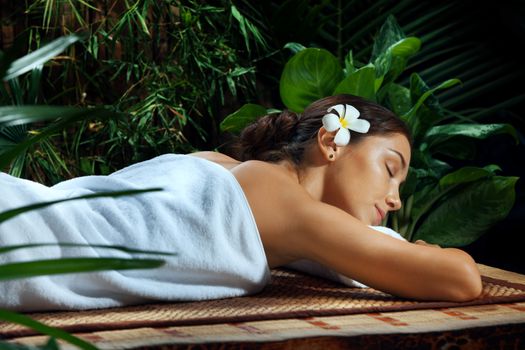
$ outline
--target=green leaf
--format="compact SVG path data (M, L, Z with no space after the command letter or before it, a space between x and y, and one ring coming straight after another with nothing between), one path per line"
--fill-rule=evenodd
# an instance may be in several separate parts
M421 46L421 40L416 37L409 37L401 40L393 44L390 48L392 55L398 57L406 59L412 56L418 52Z
M493 176L496 170L500 170L498 166L490 165L483 168L473 167L464 167L443 176L442 175L438 175L439 180L430 183L416 192L415 195L415 201L413 207L412 216L415 224L418 220L429 212L435 204L452 191L456 189L457 186L467 184L471 182Z
M266 108L260 105L254 104L244 104L240 109L233 113L225 117L225 118L220 124L220 130L223 132L227 132L238 133L248 125L254 121L258 118L267 114L268 113Z
M409 171L408 171L406 179L400 189L400 194L401 198L405 198L411 195L415 192L417 183L417 177L415 169L413 167L409 167Z
M52 115L61 117L58 121L48 126L32 137L30 137L15 146L0 154L0 169L4 169L9 163L21 153L34 144L50 136L59 131L63 130L65 126L75 122L95 118L101 120L111 118L118 118L122 114L110 111L104 108L84 108L62 107L38 106L24 107L2 107L0 110L5 112L0 118L0 124L2 120L8 125L33 121L39 118L51 118ZM38 117L38 111L47 112L43 117ZM17 108L23 109L17 111ZM59 112L62 114L55 114ZM7 108L5 111L3 108Z
M510 134L515 140L517 144L519 141L515 128L509 124L458 124L450 124L435 126L428 131L426 135L426 139L430 146L434 146L447 141L451 138L457 136L461 136L478 139L484 139L490 136L498 134Z
M493 176L493 177L471 183L460 191L456 191L447 198L435 209L429 214L415 234L414 240L420 239L446 247L460 247L472 243L485 233L493 224L507 216L515 201L515 185L518 177L509 177Z
M284 45L285 50L286 49L288 49L294 54L295 54L305 49L306 49L306 47L299 43L293 42L289 42Z
M55 338L62 339L82 349L89 350L96 350L97 348L89 343L66 332L60 329L50 327L40 322L34 320L27 316L9 311L0 309L0 319L13 323L25 326L39 332L39 333L48 335Z
M344 67L344 73L345 77L347 77L353 73L354 73L356 69L355 67L352 50L351 49L345 57L344 62L345 69Z
M249 53L250 51L250 47L249 43L250 36L253 36L257 42L265 48L267 47L266 41L259 31L259 29L240 13L237 8L233 5L231 5L231 12L233 17L238 21L241 33L245 41L245 45Z
M408 60L413 56L419 51L421 45L421 41L417 38L413 37L409 37L401 40L393 45L389 50L391 57L390 66L386 74L385 82L392 82L405 70Z
M68 47L81 39L79 35L68 35L70 36L61 37L47 44L27 55L12 62L10 67L3 78L3 80L9 80L27 72L32 70L32 69L41 65L62 52Z
M404 71L409 58L418 52L421 44L420 39L413 37L404 38L394 43L376 58L373 62L377 67L377 77L382 78L386 77L385 83L389 83L392 82Z
M283 103L291 110L298 113L302 112L311 103L318 99L331 95L339 83L343 78L343 71L336 57L326 50L315 48L307 48L294 55L285 65L280 81L280 93Z
M13 147L16 143L4 137L0 136L0 152L4 150L5 149ZM1 128L0 131L1 133Z
M50 337L47 343L42 348L42 350L60 350L60 348L57 343L55 338L54 337Z
M389 15L384 23L380 29L379 33L374 43L371 57L370 62L375 62L378 58L386 53L389 49L391 47L405 38L405 34L393 15Z
M437 179L444 175L452 170L452 166L445 162L434 158L432 156L428 150L428 148L425 148L426 144L422 144L421 147L413 149L411 164L419 173L425 173L434 178Z
M102 111L101 108L92 109L73 107L32 105L30 106L4 106L0 107L0 126L4 127L17 125L21 125L36 122L61 118L64 119L74 118L92 113L96 114Z
M436 145L430 145L429 151L432 155L439 154L447 156L454 159L465 160L474 160L476 153L476 146L474 140L469 138L463 137L457 136L459 137L454 137Z
M86 272L112 270L140 269L155 268L164 265L164 260L144 259L132 259L112 258L98 257L96 258L67 258L40 260L36 260L25 262L12 263L0 265L0 280L5 280L25 278L38 276L60 274Z
M462 82L458 79L451 79L442 83L436 87L425 91L405 117L407 119L409 119L415 116L417 111L422 104L435 92L439 90L448 88L460 83Z
M390 107L393 112L397 115L403 115L409 111L412 105L410 98L410 90L402 85L391 83L393 84L389 84L387 92L387 100Z
M415 73L411 75L411 100L417 99L417 101L409 111L400 117L409 125L415 140L418 140L425 135L429 128L445 118L443 113L443 109L439 104L433 93L439 90L448 88L454 85L461 83L461 81L457 79L451 79L444 82L434 88L429 88L419 76Z
M357 70L348 76L342 81L338 85L333 93L334 95L339 94L350 94L362 97L375 102L375 67L370 64Z
M455 185L471 182L481 179L489 177L494 175L495 171L502 170L496 165L490 165L483 168L475 167L463 167L456 171L446 175L439 180L439 186L444 189L450 186Z
M73 247L81 247L98 248L119 250L128 253L134 253L147 254L158 255L175 256L175 253L167 252L146 250L142 250L130 248L124 246L112 245L86 244L75 243L65 242L59 242L57 243L40 243L17 245L13 245L0 247L0 254L4 254L15 250L41 247L48 246Z
M114 191L110 192L96 193L63 199L44 202L36 203L25 206L12 209L6 211L0 212L0 223L4 222L16 216L26 212L42 208L64 202L83 199L90 199L104 197L115 197L133 195L149 192L156 191L161 191L161 188L153 188L149 189L132 190L122 191Z

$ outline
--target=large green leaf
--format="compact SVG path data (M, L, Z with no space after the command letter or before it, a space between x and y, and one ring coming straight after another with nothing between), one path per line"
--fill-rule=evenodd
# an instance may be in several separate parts
M430 128L440 121L444 119L443 109L433 94L437 91L449 88L457 84L461 83L461 81L457 79L450 79L433 88L428 87L418 74L411 74L411 99L416 102L408 112L401 116L405 122L409 125L415 139L417 140L423 137Z
M238 133L249 124L254 121L258 118L267 114L267 109L261 105L253 104L244 104L240 109L233 113L229 115L221 122L220 127L221 132L227 132Z
M433 144L429 149L429 153L432 155L444 155L449 157L453 159L464 160L474 160L477 150L477 148L474 139L460 136L456 136L434 146Z
M459 124L450 124L435 126L428 131L425 138L429 145L430 146L436 146L447 141L451 138L456 136L460 136L478 139L484 139L490 136L504 133L513 136L517 144L518 138L515 128L509 124Z
M410 57L411 57L417 53L420 47L421 43L419 39L414 37L407 38L404 38L388 47L386 51L377 57L373 63L377 66L377 76L386 84L394 81L404 70Z
M12 62L10 67L3 78L3 80L7 80L12 79L33 69L43 64L52 58L64 51L67 47L81 39L78 35L72 35L61 37L47 44L27 55Z
M495 172L501 170L499 166L495 165L488 165L483 168L473 167L469 166L461 168L447 175L442 177L439 182L439 185L442 190L446 189L451 186L462 184L479 180L485 178L493 176Z
M394 16L389 15L384 23L381 27L377 36L373 44L372 54L369 62L375 62L383 55L387 52L390 47L399 42L405 38L405 34L401 28L398 24ZM382 72L379 73L386 73L386 71Z
M419 50L421 45L421 41L417 38L413 37L408 37L394 44L389 48L389 52L391 57L390 66L385 75L387 77L384 82L392 82L405 70L408 60L416 54Z
M452 170L452 166L444 161L432 157L425 144L422 144L421 147L413 149L412 154L411 165L420 173L426 173L425 177L426 176L430 176L437 179L444 175Z
M339 83L343 78L343 71L336 57L326 50L315 48L307 48L294 55L285 65L280 81L280 93L282 101L290 110L300 113L311 103L316 100L331 95Z
M376 79L375 67L370 64L360 68L352 73L343 80L339 84L336 88L333 94L350 94L358 96L365 98L369 100L375 101L375 77Z
M391 83L388 87L387 94L387 98L388 104L391 110L397 115L402 115L408 112L412 106L410 95L410 90L402 85Z
M374 42L372 54L370 61L376 66L376 74L378 81L386 87L391 83L404 71L407 62L409 58L416 54L419 50L421 43L419 39L414 37L406 38L405 34L393 16L389 15L381 28L377 37ZM379 86L377 86L375 91L379 90ZM382 96L384 92L380 92L379 95Z
M510 177L494 176L485 179L473 182L449 195L438 207L431 211L418 229L414 236L414 240L420 239L446 247L454 246L455 247L468 245L476 240L482 235L494 224L507 216L515 201L515 185L518 177Z
M473 167L464 167L443 176L438 176L439 180L420 189L414 194L415 198L412 215L415 221L416 221L432 209L432 206L451 191L457 186L465 184L482 179L493 176L496 170L500 170L498 166L490 165L483 168Z

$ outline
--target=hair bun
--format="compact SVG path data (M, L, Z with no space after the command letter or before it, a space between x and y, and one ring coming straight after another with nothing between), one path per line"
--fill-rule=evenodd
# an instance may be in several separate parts
M274 161L282 159L281 149L291 141L294 135L297 126L299 122L299 117L296 113L286 110L278 114L269 114L258 119L243 130L240 136L238 158L242 161L253 159L267 161Z

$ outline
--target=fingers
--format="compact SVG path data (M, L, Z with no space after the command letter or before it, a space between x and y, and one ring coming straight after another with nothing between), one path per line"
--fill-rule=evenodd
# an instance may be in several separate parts
M428 246L431 246L440 248L440 246L436 244L434 244L428 243L423 240L420 240L420 239L413 242L416 244Z

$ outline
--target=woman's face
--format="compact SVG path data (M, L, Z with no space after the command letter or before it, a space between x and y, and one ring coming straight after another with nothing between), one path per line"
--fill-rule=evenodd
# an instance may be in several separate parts
M327 172L323 201L336 206L346 211L363 222L370 225L379 225L389 211L398 210L401 206L399 191L400 184L404 181L407 176L411 153L409 142L403 134L396 133L387 135L367 136L360 143L353 145L352 140L342 153L331 163Z

